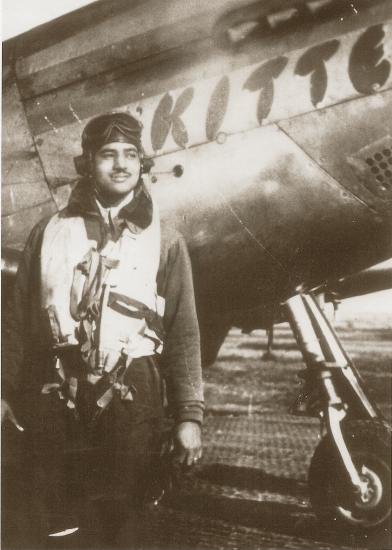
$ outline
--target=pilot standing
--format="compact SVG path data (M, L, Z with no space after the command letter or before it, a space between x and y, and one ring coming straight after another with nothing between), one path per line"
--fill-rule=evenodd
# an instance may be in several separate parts
M174 422L172 437L175 461L189 466L201 458L201 426L204 408L201 373L199 332L196 314L190 261L183 237L160 220L157 208L142 179L145 161L141 140L141 124L127 113L109 113L90 120L82 134L82 154L76 167L83 176L72 192L66 208L36 225L29 237L18 269L12 313L7 320L10 326L3 362L2 422L24 429L24 459L35 504L30 513L39 519L51 545L55 546L63 534L66 547L72 547L71 538L84 531L87 543L96 547L98 543L88 538L100 530L105 547L113 545L122 519L128 524L128 548L140 546L141 503L154 476L161 448L164 418L164 393L167 397Z

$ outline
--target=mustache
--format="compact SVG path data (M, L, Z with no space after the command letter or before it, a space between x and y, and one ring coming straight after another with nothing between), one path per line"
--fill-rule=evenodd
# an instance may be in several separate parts
M122 169L120 169L112 171L111 175L118 175L131 176L132 174L127 171Z

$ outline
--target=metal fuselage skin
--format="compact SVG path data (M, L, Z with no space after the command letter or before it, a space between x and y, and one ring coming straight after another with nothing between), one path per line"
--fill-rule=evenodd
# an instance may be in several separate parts
M281 302L294 294L298 287L310 288L366 268L391 256L392 232L392 38L391 9L387 2L361 2L362 12L323 17L311 27L299 17L294 27L279 29L279 2L217 2L214 6L190 1L187 10L176 0L168 1L159 27L139 28L122 22L139 18L142 26L159 14L160 3L154 0L142 6L122 6L116 17L105 18L105 2L94 5L96 20L64 37L42 37L34 51L29 50L29 35L15 39L5 50L3 161L3 247L19 250L36 220L64 206L76 177L71 158L80 154L80 130L93 115L110 110L126 110L140 117L144 125L144 147L155 163L148 182L163 217L185 234L192 261L199 317L204 345L214 351L223 333L232 325L248 329L270 325ZM110 42L107 38L112 27L117 33Z

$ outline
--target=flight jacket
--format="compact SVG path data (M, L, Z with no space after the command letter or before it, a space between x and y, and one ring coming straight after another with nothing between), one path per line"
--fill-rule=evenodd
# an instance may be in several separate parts
M200 337L195 304L191 264L184 238L165 222L161 221L161 246L159 267L157 277L157 293L166 300L163 322L165 336L162 355L158 359L160 370L166 382L169 407L176 422L191 421L202 423L204 408L200 351ZM2 394L11 404L17 402L19 394L29 387L38 387L42 382L42 358L45 351L44 336L48 327L43 326L42 309L40 301L40 254L44 230L51 217L47 217L39 222L33 229L27 241L19 266L16 278L12 306L5 320L7 328L3 347L2 370ZM151 222L153 205L151 197L143 183L139 182L131 201L121 209L112 229L104 222L88 180L82 180L72 192L67 207L61 212L62 216L83 216L87 232L94 235L100 248L104 245L111 231L121 231L122 224L127 223L143 231Z

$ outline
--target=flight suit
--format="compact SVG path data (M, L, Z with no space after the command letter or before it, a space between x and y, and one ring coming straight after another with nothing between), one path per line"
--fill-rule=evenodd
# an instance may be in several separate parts
M44 529L61 528L61 520L80 522L80 516L88 524L89 509L85 502L108 502L127 498L128 505L138 506L153 475L159 455L164 417L164 394L166 392L173 422L191 421L202 423L203 399L200 362L200 345L190 262L183 237L161 221L161 242L156 292L165 298L163 353L134 359L127 373L127 385L131 388L132 398L125 401L116 391L110 404L104 411L97 410L95 389L80 375L74 408L69 408L57 391L41 391L54 380L53 361L49 349L47 320L43 316L40 292L41 287L40 258L44 233L50 219L45 219L34 228L28 240L18 271L12 310L7 317L8 331L3 360L3 394L17 409L25 429L24 452L29 451L29 473L35 494L41 494L39 518L46 518ZM98 242L98 248L102 248L109 238L117 239L125 222L143 231L151 222L153 205L149 193L141 182L137 185L132 201L121 210L112 228L104 222L88 183L82 180L72 193L68 205L61 214L66 217L82 216L88 234ZM73 360L76 366L78 360L77 353Z

